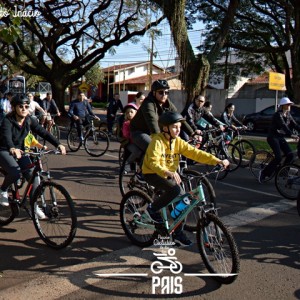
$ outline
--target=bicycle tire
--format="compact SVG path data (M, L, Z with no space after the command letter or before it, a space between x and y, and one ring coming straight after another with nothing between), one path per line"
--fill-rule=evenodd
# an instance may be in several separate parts
M216 172L211 173L215 167L216 166L209 165L205 165L206 170L209 174L210 173L207 177L213 180L221 180L225 179L229 171L225 170L224 171L215 173ZM206 152L207 152L219 158L219 147L215 145L214 145L207 147Z
M59 128L57 124L53 124L53 125L50 130L50 133L58 140L60 140L60 132Z
M64 187L54 182L42 182L34 193L33 199L31 202L31 208L33 223L41 239L50 247L56 249L62 249L69 245L73 240L75 236L77 227L77 217L72 198ZM43 220L39 220L35 210L37 204L44 212L47 218Z
M79 137L78 136L77 129L75 127L71 127L67 135L67 143L68 147L71 152L77 152L79 149L81 145L81 141Z
M230 172L234 172L235 171L241 166L242 160L242 155L238 148L238 147L231 143L227 145L227 149L223 150L222 148L219 157L223 158L224 159L228 159L230 163L228 171ZM225 150L225 154L224 152Z
M143 213L146 209L148 205L151 201L150 197L145 193L141 191L133 190L125 194L121 201L120 208L120 219L122 227L126 235L131 242L136 245L140 247L148 247L152 245L154 240L156 236L156 230L140 227L136 224L134 220L134 216L137 217Z
M15 217L15 213L14 215L12 204L8 205L10 206L4 206L0 205L0 226L4 226L7 225L13 221ZM3 169L0 169L0 178L1 186L3 181L4 180L5 172ZM10 195L9 191L8 189L8 192Z
M242 161L240 166L244 168L249 166L250 160L252 156L256 151L255 147L250 141L244 140L240 140L233 144L239 149L242 157Z
M274 159L274 155L270 152L265 150L259 150L250 158L249 168L253 176L257 179L258 179L259 173L262 170L269 164L272 159ZM274 177L275 173L275 171L272 175L272 176L266 178L265 181L269 181L270 180Z
M212 204L215 208L216 206L216 195L213 187L209 181L206 177L198 178L194 178L195 176L199 176L202 174L194 170L184 169L183 172L185 176L189 176L189 178L188 182L184 182L185 192L188 192L194 189L198 186L199 181L201 180L203 188L206 201L207 204ZM200 218L199 212L199 208L195 207L187 216L185 220L184 229L187 231L191 232L195 232L197 229L197 225Z
M87 133L84 139L84 147L87 153L91 156L95 157L99 157L105 154L109 147L110 141L108 135L103 131L97 130L93 131L91 128Z
M276 173L275 180L275 184L276 188L280 195L290 200L296 200L300 189L300 166L299 166L295 164L289 164L281 167Z
M240 267L240 262L238 249L236 243L232 234L228 228L224 224L219 217L212 213L206 213L204 218L198 221L197 236L197 241L199 252L206 267L209 272L215 274L224 274L224 275L213 277L219 282L223 284L230 284L236 280Z

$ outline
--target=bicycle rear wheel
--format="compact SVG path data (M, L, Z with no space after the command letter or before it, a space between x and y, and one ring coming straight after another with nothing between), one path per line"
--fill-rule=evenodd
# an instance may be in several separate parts
M70 151L74 152L78 151L81 145L81 141L79 137L78 136L77 129L75 127L71 127L69 131L67 137L67 143L70 150Z
M277 172L275 178L275 185L277 189L278 192L284 197L291 200L296 200L300 189L300 166L293 164L289 164L281 167Z
M214 277L218 282L225 284L231 284L237 277L238 271L239 273L240 263L238 249L233 236L230 231L216 215L211 213L206 213L204 218L198 221L197 236L197 242L199 251L205 265L209 272L215 274L221 274L218 276Z
M251 157L250 161L249 166L251 172L256 179L258 179L259 175L259 172L265 168L274 158L274 155L268 151L264 150L259 150ZM266 178L265 181L268 181L272 179L274 175L274 174L271 176Z
M10 206L4 206L0 205L0 226L4 226L10 223L14 220L15 216L13 212L12 204L8 205ZM5 174L4 170L0 169L0 184L2 185L4 178ZM8 190L8 194L10 197L10 190Z
M77 227L77 218L73 202L69 194L64 187L53 182L43 182L34 193L33 200L31 203L32 216L34 225L40 237L50 248L61 249L69 245L73 240L75 236ZM44 213L46 218L39 221L36 211L37 204Z
M139 225L136 222L136 220L140 220L143 213L147 208L148 204L151 203L150 197L146 194L140 191L133 190L126 193L121 202L120 207L120 219L122 227L126 235L132 242L134 244L140 247L147 247L153 245L153 242L156 235L156 230Z
M199 185L199 181L201 181L205 197L206 203L208 204L212 204L215 208L216 204L216 197L215 192L211 184L207 178L205 177L199 178L196 176L201 176L201 173L198 172L193 170L184 169L183 172L184 178L187 177L186 179L183 179L183 181L185 192L188 192L194 189ZM198 207L195 207L187 216L185 222L184 229L190 232L195 232L197 229L197 225L200 218L199 211Z
M256 151L254 145L250 142L246 140L241 140L239 141L238 141L234 144L239 150L242 156L241 167L248 167L249 165L250 160L252 156L255 152Z
M105 154L109 146L110 141L108 135L103 131L90 129L88 133L86 135L84 141L84 147L87 153L93 157L97 157L101 156Z

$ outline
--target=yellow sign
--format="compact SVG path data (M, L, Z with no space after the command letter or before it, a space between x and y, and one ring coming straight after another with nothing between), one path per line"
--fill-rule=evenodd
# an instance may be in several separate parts
M83 83L78 86L80 87L78 87L80 91L85 92L87 92L90 88L90 87L87 83L83 82Z
M280 73L270 72L269 73L269 89L272 90L277 90L284 91L286 90L285 81L285 75Z

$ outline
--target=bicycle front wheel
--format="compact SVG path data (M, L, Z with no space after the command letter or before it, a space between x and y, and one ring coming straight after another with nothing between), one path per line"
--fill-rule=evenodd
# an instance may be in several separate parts
M105 154L109 146L109 138L107 134L103 131L97 130L90 130L86 135L84 141L84 147L87 153L93 157L97 157L101 156Z
M255 152L256 151L254 145L250 142L246 140L241 140L239 141L238 141L234 144L239 150L242 156L241 167L248 167L249 165L250 160L252 156Z
M198 221L197 236L197 242L199 251L205 265L209 272L217 275L215 279L221 283L226 284L232 283L237 277L238 271L239 273L240 263L238 249L232 234L219 218L214 214L210 213L206 213L204 218Z
M14 220L15 216L13 212L12 206L13 204L8 205L10 206L4 206L0 205L0 226L4 226L10 223ZM2 185L5 175L5 174L4 170L0 169L0 181L1 185ZM11 195L10 190L8 190L8 193L10 197Z
M216 204L216 197L215 192L211 184L207 178L205 177L201 177L203 178L196 177L202 175L198 172L193 170L184 169L183 171L183 175L185 176L184 180L183 180L185 192L188 192L194 189L199 185L199 181L201 181L205 197L205 200L207 204L212 204L215 208ZM197 229L197 225L200 218L199 211L198 207L195 207L187 216L185 220L185 222L184 229L190 232L195 232ZM187 180L185 180L186 177Z
M77 227L77 218L73 202L69 194L64 187L53 182L43 182L37 189L34 194L31 204L32 216L35 228L43 241L52 248L61 249L69 245L73 240L75 236ZM42 211L46 217L42 219L38 218L37 210Z
M249 167L251 172L256 179L258 179L259 175L259 172L265 168L274 158L274 155L268 151L264 150L259 150L254 153L250 160ZM271 180L273 178L274 174L273 172L273 175L269 177L266 178L265 181Z
M275 185L277 189L278 192L284 197L291 200L296 200L300 189L300 166L293 164L289 164L281 167L276 174L275 179Z
M60 131L58 125L54 124L51 128L50 132L58 141L60 138Z
M141 220L141 217L151 201L150 197L146 194L140 191L133 190L126 193L121 202L120 207L120 219L122 227L126 235L132 242L134 244L140 247L148 247L152 245L157 231L149 227L138 224L137 223L138 220Z
M70 151L74 152L78 151L81 145L81 141L79 137L78 136L77 129L74 127L72 127L69 131L67 137L67 143L70 150Z

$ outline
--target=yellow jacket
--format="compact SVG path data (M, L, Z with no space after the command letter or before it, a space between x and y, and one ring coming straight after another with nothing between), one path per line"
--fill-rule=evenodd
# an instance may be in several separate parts
M184 155L186 157L196 161L204 164L215 165L219 163L220 159L206 152L197 149L178 137L172 141L170 150L170 141L166 139L163 133L160 133L152 135L152 139L147 149L144 159L142 169L143 174L157 174L162 177L165 177L165 171L175 172L179 166L180 155Z

